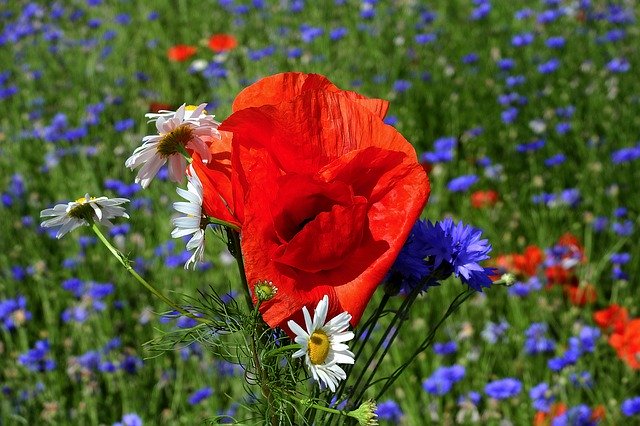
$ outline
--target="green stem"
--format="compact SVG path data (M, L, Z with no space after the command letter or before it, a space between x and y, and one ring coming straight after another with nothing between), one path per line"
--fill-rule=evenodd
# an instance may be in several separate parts
M252 311L254 305L253 300L249 288L248 282L246 276L241 250L240 237L239 233L235 230L231 229L227 229L227 233L231 247L232 254L236 260L241 280L241 284L244 292L248 310Z
M290 351L297 350L301 348L301 345L297 344L291 344L266 352L264 355L264 359L268 358L273 357L282 353Z
M134 270L125 256L109 242L95 222L91 221L90 224L91 228L99 239L107 248L127 271L141 284L150 292L182 315L186 316L204 324L208 324L211 322L204 318L198 317L183 308L163 294L163 293L149 283Z

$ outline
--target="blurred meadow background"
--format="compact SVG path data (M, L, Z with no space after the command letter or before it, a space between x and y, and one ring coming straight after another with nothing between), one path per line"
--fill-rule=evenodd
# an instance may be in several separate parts
M223 121L237 92L263 76L291 70L324 74L341 88L392 101L386 121L412 142L431 179L432 194L423 216L435 221L450 215L482 229L493 245L493 264L519 277L513 288L496 287L474 297L437 332L436 344L407 369L404 378L378 400L381 424L447 424L544 425L560 414L555 424L640 424L640 390L640 317L638 228L640 165L639 6L633 1L575 0L500 1L496 0L229 0L169 1L77 0L32 2L0 0L0 425L26 424L129 425L189 425L242 418L252 398L244 387L242 367L215 358L198 342L161 351L143 344L175 329L192 326L187 318L163 315L168 309L134 282L85 227L61 239L39 226L41 209L90 194L129 198L130 221L119 220L108 232L115 244L133 260L136 270L165 291L195 297L210 287L233 298L240 285L231 257L221 242L207 247L207 262L195 272L182 270L187 257L183 241L170 239L172 203L179 200L174 184L165 180L142 192L123 162L153 129L143 116L151 110L208 102L208 111ZM386 367L391 372L439 318L462 286L454 280L426 292L416 304L408 327L393 344Z

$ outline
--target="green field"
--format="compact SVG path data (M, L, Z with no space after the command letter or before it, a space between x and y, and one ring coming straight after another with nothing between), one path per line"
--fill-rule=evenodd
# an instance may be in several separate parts
M236 265L221 239L209 237L204 266L185 272L185 242L170 237L176 185L162 176L143 191L123 164L146 135L156 132L143 115L160 103L174 110L182 104L208 103L207 111L223 122L240 90L261 78L287 70L323 74L342 89L391 101L386 120L411 142L430 176L431 195L422 217L434 221L450 217L481 229L493 246L491 265L519 274L515 287L494 286L472 297L436 332L435 345L424 352L378 400L380 424L455 424L528 425L556 402L570 410L553 425L628 425L640 423L640 401L622 403L640 396L640 326L632 320L640 315L638 238L640 159L639 7L630 1L559 1L263 0L190 1L76 0L31 2L0 0L0 390L0 424L137 425L133 413L147 425L192 425L221 420L257 424L248 417L259 389L246 387L242 367L217 358L207 343L169 345L171 333L190 325L186 317L162 316L171 308L143 290L84 226L59 240L40 224L40 210L90 195L128 198L129 220L118 219L106 235L144 277L173 298L202 298L197 291L243 295ZM420 295L379 372L390 374L441 317L464 285L452 278ZM627 309L628 317L620 329L599 329L593 314L615 304ZM542 249L545 260L528 274L508 261L531 245ZM212 34L233 34L238 45L225 53L214 53L207 44ZM501 400L486 384L513 377L521 388ZM192 55L183 61L171 60L167 52L175 45L193 46ZM438 368L456 366L465 370L456 381L432 376ZM492 190L498 197L474 206L480 191ZM544 399L529 392L542 382L549 385ZM456 188L454 178L470 175L471 186ZM577 239L571 243L557 244L567 232ZM379 290L369 306L369 314L383 295ZM622 349L612 347L613 334L623 341ZM391 306L400 306L403 297L396 297ZM379 385L367 395L376 398Z

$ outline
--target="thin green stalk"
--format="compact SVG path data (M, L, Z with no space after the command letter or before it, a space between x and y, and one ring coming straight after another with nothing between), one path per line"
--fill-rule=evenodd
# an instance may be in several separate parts
M241 284L243 289L248 310L251 311L254 307L252 295L251 295L245 272L241 248L240 240L240 236L238 232L232 229L227 229L227 233L231 247L232 254L236 260L241 280Z
M375 399L379 399L389 388L408 366L414 361L416 357L430 346L435 336L435 334L439 328L449 316L453 314L471 295L475 294L474 290L469 289L464 292L459 294L453 301L441 319L431 330L427 336L406 362L395 370L385 383L382 389L380 390Z
M183 315L193 319L203 324L210 324L211 322L205 318L198 317L182 307L170 299L159 290L149 283L134 270L125 256L109 242L95 222L91 221L90 224L91 228L98 238L107 248L127 271L141 284L150 292L178 312Z

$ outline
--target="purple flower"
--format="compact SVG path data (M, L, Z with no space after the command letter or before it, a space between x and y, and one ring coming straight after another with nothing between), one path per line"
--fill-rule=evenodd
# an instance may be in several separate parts
M440 367L434 371L434 373L428 378L423 381L422 387L427 393L441 396L446 394L450 391L454 384L463 379L465 375L465 368L459 365L455 365L450 367Z
M114 125L114 129L119 132L123 132L130 129L135 125L135 121L133 119L129 118L127 119L121 120L115 123Z
M560 66L560 62L557 58L553 58L543 63L538 66L538 72L542 74L547 74L555 72L559 67Z
M377 408L376 412L380 420L385 420L389 421L393 423L399 423L403 415L403 413L399 405L393 400L390 399L383 402L377 404Z
M640 396L636 396L625 400L621 405L621 411L624 416L629 417L637 415L640 415Z
M624 58L615 58L606 64L607 70L613 73L627 73L630 69L630 65L628 61Z
M525 332L526 339L524 345L525 352L529 355L551 352L555 352L555 342L546 336L548 329L547 323L533 323Z
M452 179L447 185L448 189L453 192L462 192L466 191L479 180L477 175L472 174L470 175L465 175Z
M532 33L520 33L522 34L517 34L512 37L511 44L515 47L520 47L528 45L532 43L534 39L534 37Z
M188 398L188 403L191 405L195 405L208 398L213 395L213 390L209 387L204 387L192 393Z
M548 158L544 161L545 166L550 167L551 167L563 164L566 160L566 156L564 154L560 153Z
M541 411L547 413L550 411L551 407L555 400L555 397L552 392L547 383L543 382L530 389L529 395L532 401L533 406L536 410Z
M434 143L434 151L430 152L426 152L422 155L421 159L426 161L432 164L443 163L452 161L454 153L457 143L457 139L454 137L442 137L437 139Z
M592 419L592 411L587 405L580 405L570 408L568 411L558 416L551 421L551 426L596 426L599 421Z
M418 44L422 45L434 42L437 38L436 34L432 33L427 33L423 34L419 34L415 36L415 42Z
M396 92L401 93L405 92L410 89L412 85L410 81L406 80L396 80L393 85L393 90Z
M640 145L632 147L628 147L615 151L611 155L611 159L613 164L619 164L636 160L636 159L640 158Z
M443 343L438 342L433 345L433 350L435 354L440 355L448 355L455 354L458 349L457 343L454 341L451 341Z
M112 425L113 426L143 426L143 421L137 414L133 413L131 413L123 415L121 422L117 422Z
M26 367L31 371L38 372L44 372L53 370L56 366L56 362L48 357L50 349L48 339L43 340L40 340L35 343L34 347L18 357L18 363Z
M348 33L348 32L347 28L343 27L337 27L339 28L332 29L329 34L329 38L333 41L337 41L345 37Z
M498 59L497 64L498 68L502 71L508 71L512 70L515 66L515 62L513 59L509 58L504 58L499 60Z
M545 43L547 47L555 49L559 49L564 47L567 41L563 38L565 37L555 36L557 37L549 37L546 41Z
M516 396L520 393L522 389L522 385L520 381L514 378L506 378L490 382L485 386L484 390L487 395L492 398L500 400L510 398Z

